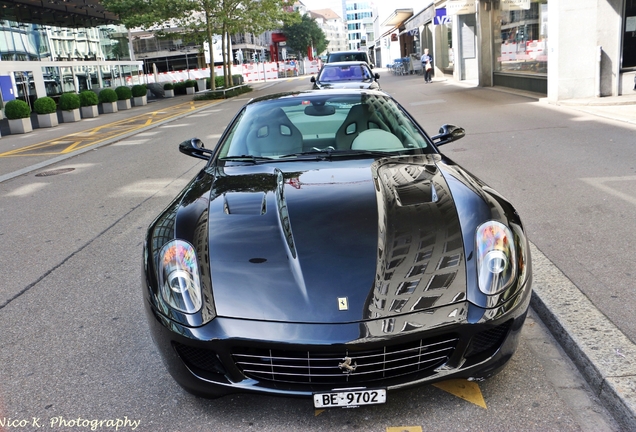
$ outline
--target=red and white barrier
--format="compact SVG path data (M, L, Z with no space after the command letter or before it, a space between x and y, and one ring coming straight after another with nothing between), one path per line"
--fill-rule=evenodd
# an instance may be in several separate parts
M250 63L236 65L231 65L231 75L242 75L245 83L273 80L298 76L300 75L300 69L298 63L293 61L280 62ZM200 69L195 69L165 72L158 73L155 80L155 74L147 74L143 77L142 81L149 83L162 82L179 82L188 80L205 79L210 77L210 68L202 68ZM310 75L317 74L322 66L321 60L304 60L304 75ZM216 76L223 76L223 70L222 66L215 66L214 71Z

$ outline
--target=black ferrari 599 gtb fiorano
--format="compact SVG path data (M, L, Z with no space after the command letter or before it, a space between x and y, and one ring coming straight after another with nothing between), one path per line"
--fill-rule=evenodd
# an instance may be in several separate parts
M317 408L384 403L392 390L453 378L482 379L497 373L514 354L531 295L531 270L528 244L519 215L505 198L439 152L437 147L465 136L462 128L446 124L431 138L396 101L383 92L366 90L319 90L270 96L252 100L242 108L212 150L195 138L180 143L182 153L206 160L206 165L150 226L145 240L142 284L146 310L154 340L172 377L187 391L207 398L240 392L310 397Z

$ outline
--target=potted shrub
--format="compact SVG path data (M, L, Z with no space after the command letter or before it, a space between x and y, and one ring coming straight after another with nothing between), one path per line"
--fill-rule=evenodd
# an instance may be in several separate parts
M82 118L93 118L99 116L98 107L99 102L97 94L90 90L85 90L79 93L80 105Z
M132 93L129 87L125 86L120 86L115 89L118 98L117 103L118 110L126 110L131 108L131 103Z
M134 85L131 90L134 102L134 106L142 106L147 104L147 89L145 85Z
M60 96L59 105L62 112L63 122L65 123L72 122L76 122L81 120L80 111L80 99L78 95L74 93L64 93Z
M16 99L6 103L5 108L5 114L9 120L9 125L11 134L22 134L32 132L32 124L30 119L31 109L27 103L21 100Z
M36 99L33 104L34 111L37 113L38 120L38 124L40 128L48 128L58 126L57 106L53 98L47 97L42 97Z
M164 93L164 97L169 98L175 97L174 96L174 85L171 83L167 83L163 85Z
M186 80L185 83L186 90L186 94L191 95L195 93L195 89L196 81L192 80Z
M174 91L175 95L182 95L186 94L186 89L185 85L186 85L185 81L181 81L173 84Z
M196 79L197 87L199 92L207 90L207 82L206 78Z
M116 113L118 110L117 102L118 100L118 96L114 89L108 88L104 88L99 92L98 99L102 106L103 113Z

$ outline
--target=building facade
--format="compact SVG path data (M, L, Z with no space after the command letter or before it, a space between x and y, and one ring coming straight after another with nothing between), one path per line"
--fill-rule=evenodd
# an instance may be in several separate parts
M636 94L636 0L608 0L601 2L594 0L436 0L411 16L398 9L382 22L381 36L376 39L374 48L383 58L383 63L387 64L400 57L421 55L424 48L428 48L433 55L436 76L448 75L459 81L472 81L481 86L503 86L546 95L549 101L556 102L560 100Z
M378 14L377 7L370 1L347 0L345 5L346 7L346 15L345 19L347 27L348 50L362 50L367 51L369 47L373 45L373 41L375 40L374 19Z
M139 63L130 60L127 40L114 38L113 35L122 30L121 26L109 24L92 27L69 28L4 20L0 20L0 99L5 102L18 98L29 101L38 97L59 95L65 92L78 92L88 89L130 84L139 74Z
M347 31L345 29L345 24L342 19L337 13L330 9L322 9L318 10L312 10L308 12L322 30L328 42L328 46L325 53L315 53L319 56L330 52L344 51L348 49Z

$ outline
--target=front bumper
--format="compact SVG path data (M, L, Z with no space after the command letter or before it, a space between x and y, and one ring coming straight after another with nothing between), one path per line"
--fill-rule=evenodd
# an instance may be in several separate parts
M159 314L146 298L145 304L153 338L172 377L188 392L205 397L216 397L240 392L309 397L315 392L354 387L385 387L390 390L410 387L452 378L487 378L497 373L514 354L529 304L531 289L531 277L513 299L495 309L481 309L466 301L434 310L409 314L400 320L394 318L358 323L332 324L312 324L253 321L218 317L202 327L190 328L176 323ZM348 357L358 366L354 372L338 366Z

